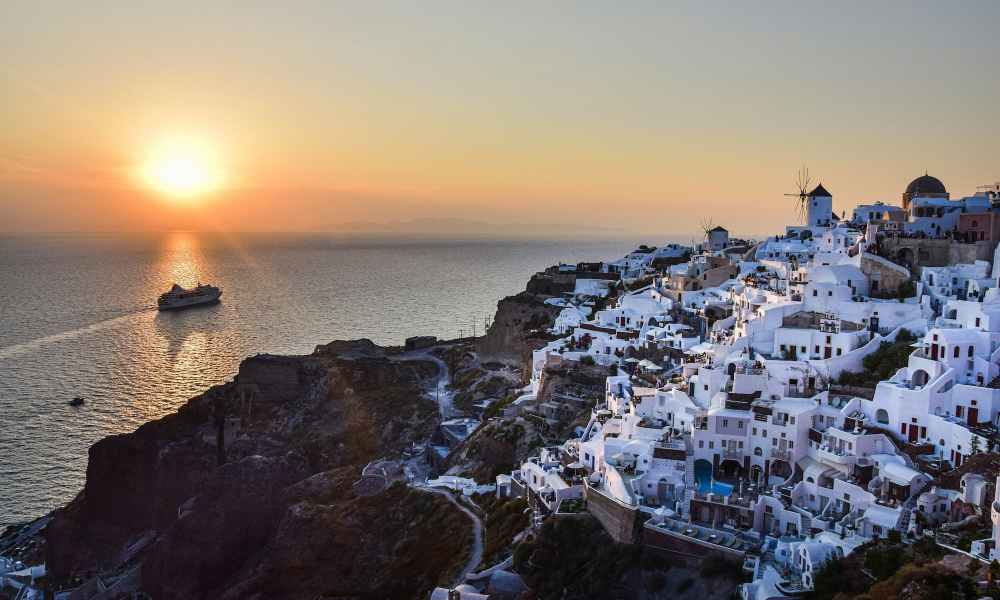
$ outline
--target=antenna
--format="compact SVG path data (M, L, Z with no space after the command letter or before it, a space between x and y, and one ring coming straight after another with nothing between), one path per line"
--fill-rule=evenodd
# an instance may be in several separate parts
M807 166L803 165L796 173L794 181L798 192L783 195L797 198L797 200L793 200L793 216L796 223L805 223L806 217L806 206L809 189L812 180Z

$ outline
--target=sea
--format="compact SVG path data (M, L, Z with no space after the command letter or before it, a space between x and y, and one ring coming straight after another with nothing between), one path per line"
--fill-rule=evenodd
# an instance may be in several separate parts
M172 232L159 234L61 234L0 236L0 526L29 521L69 502L84 486L89 446L106 436L132 431L142 424L170 413L206 388L232 379L241 360L256 353L304 354L331 340L367 338L384 345L401 345L409 335L435 335L443 339L480 333L501 298L521 291L531 274L555 263L615 259L631 251L640 240L562 240L558 241L362 238L317 234L233 234ZM175 312L157 312L155 299L175 282L185 286L208 282L223 288L222 303ZM87 399L81 408L67 404L76 395Z

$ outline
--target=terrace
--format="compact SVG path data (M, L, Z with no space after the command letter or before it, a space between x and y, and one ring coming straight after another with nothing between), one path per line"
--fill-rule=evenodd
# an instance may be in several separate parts
M647 521L645 526L660 532L692 541L704 545L714 546L720 549L743 553L754 551L760 544L747 537L735 533L689 523L668 517L664 517L662 522Z
M790 329L797 329L820 330L821 326L825 326L825 322L830 321L829 316L823 313L807 311L803 311L798 313L784 317L782 323L782 327ZM853 332L862 331L865 327L861 324L837 319L840 332Z

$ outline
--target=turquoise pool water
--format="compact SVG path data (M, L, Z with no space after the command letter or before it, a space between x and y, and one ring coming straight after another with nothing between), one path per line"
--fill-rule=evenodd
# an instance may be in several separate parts
M733 489L732 485L717 481L713 481L712 476L712 465L707 461L700 460L695 462L695 477L699 493L704 494L711 492L718 495L727 496L732 494Z

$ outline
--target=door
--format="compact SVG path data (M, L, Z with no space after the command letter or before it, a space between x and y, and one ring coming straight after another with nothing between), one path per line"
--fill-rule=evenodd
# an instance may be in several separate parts
M919 431L917 425L910 425L908 434L908 438L911 443L916 443L918 438Z
M967 422L968 425L974 425L978 424L978 407L971 407L968 409Z

